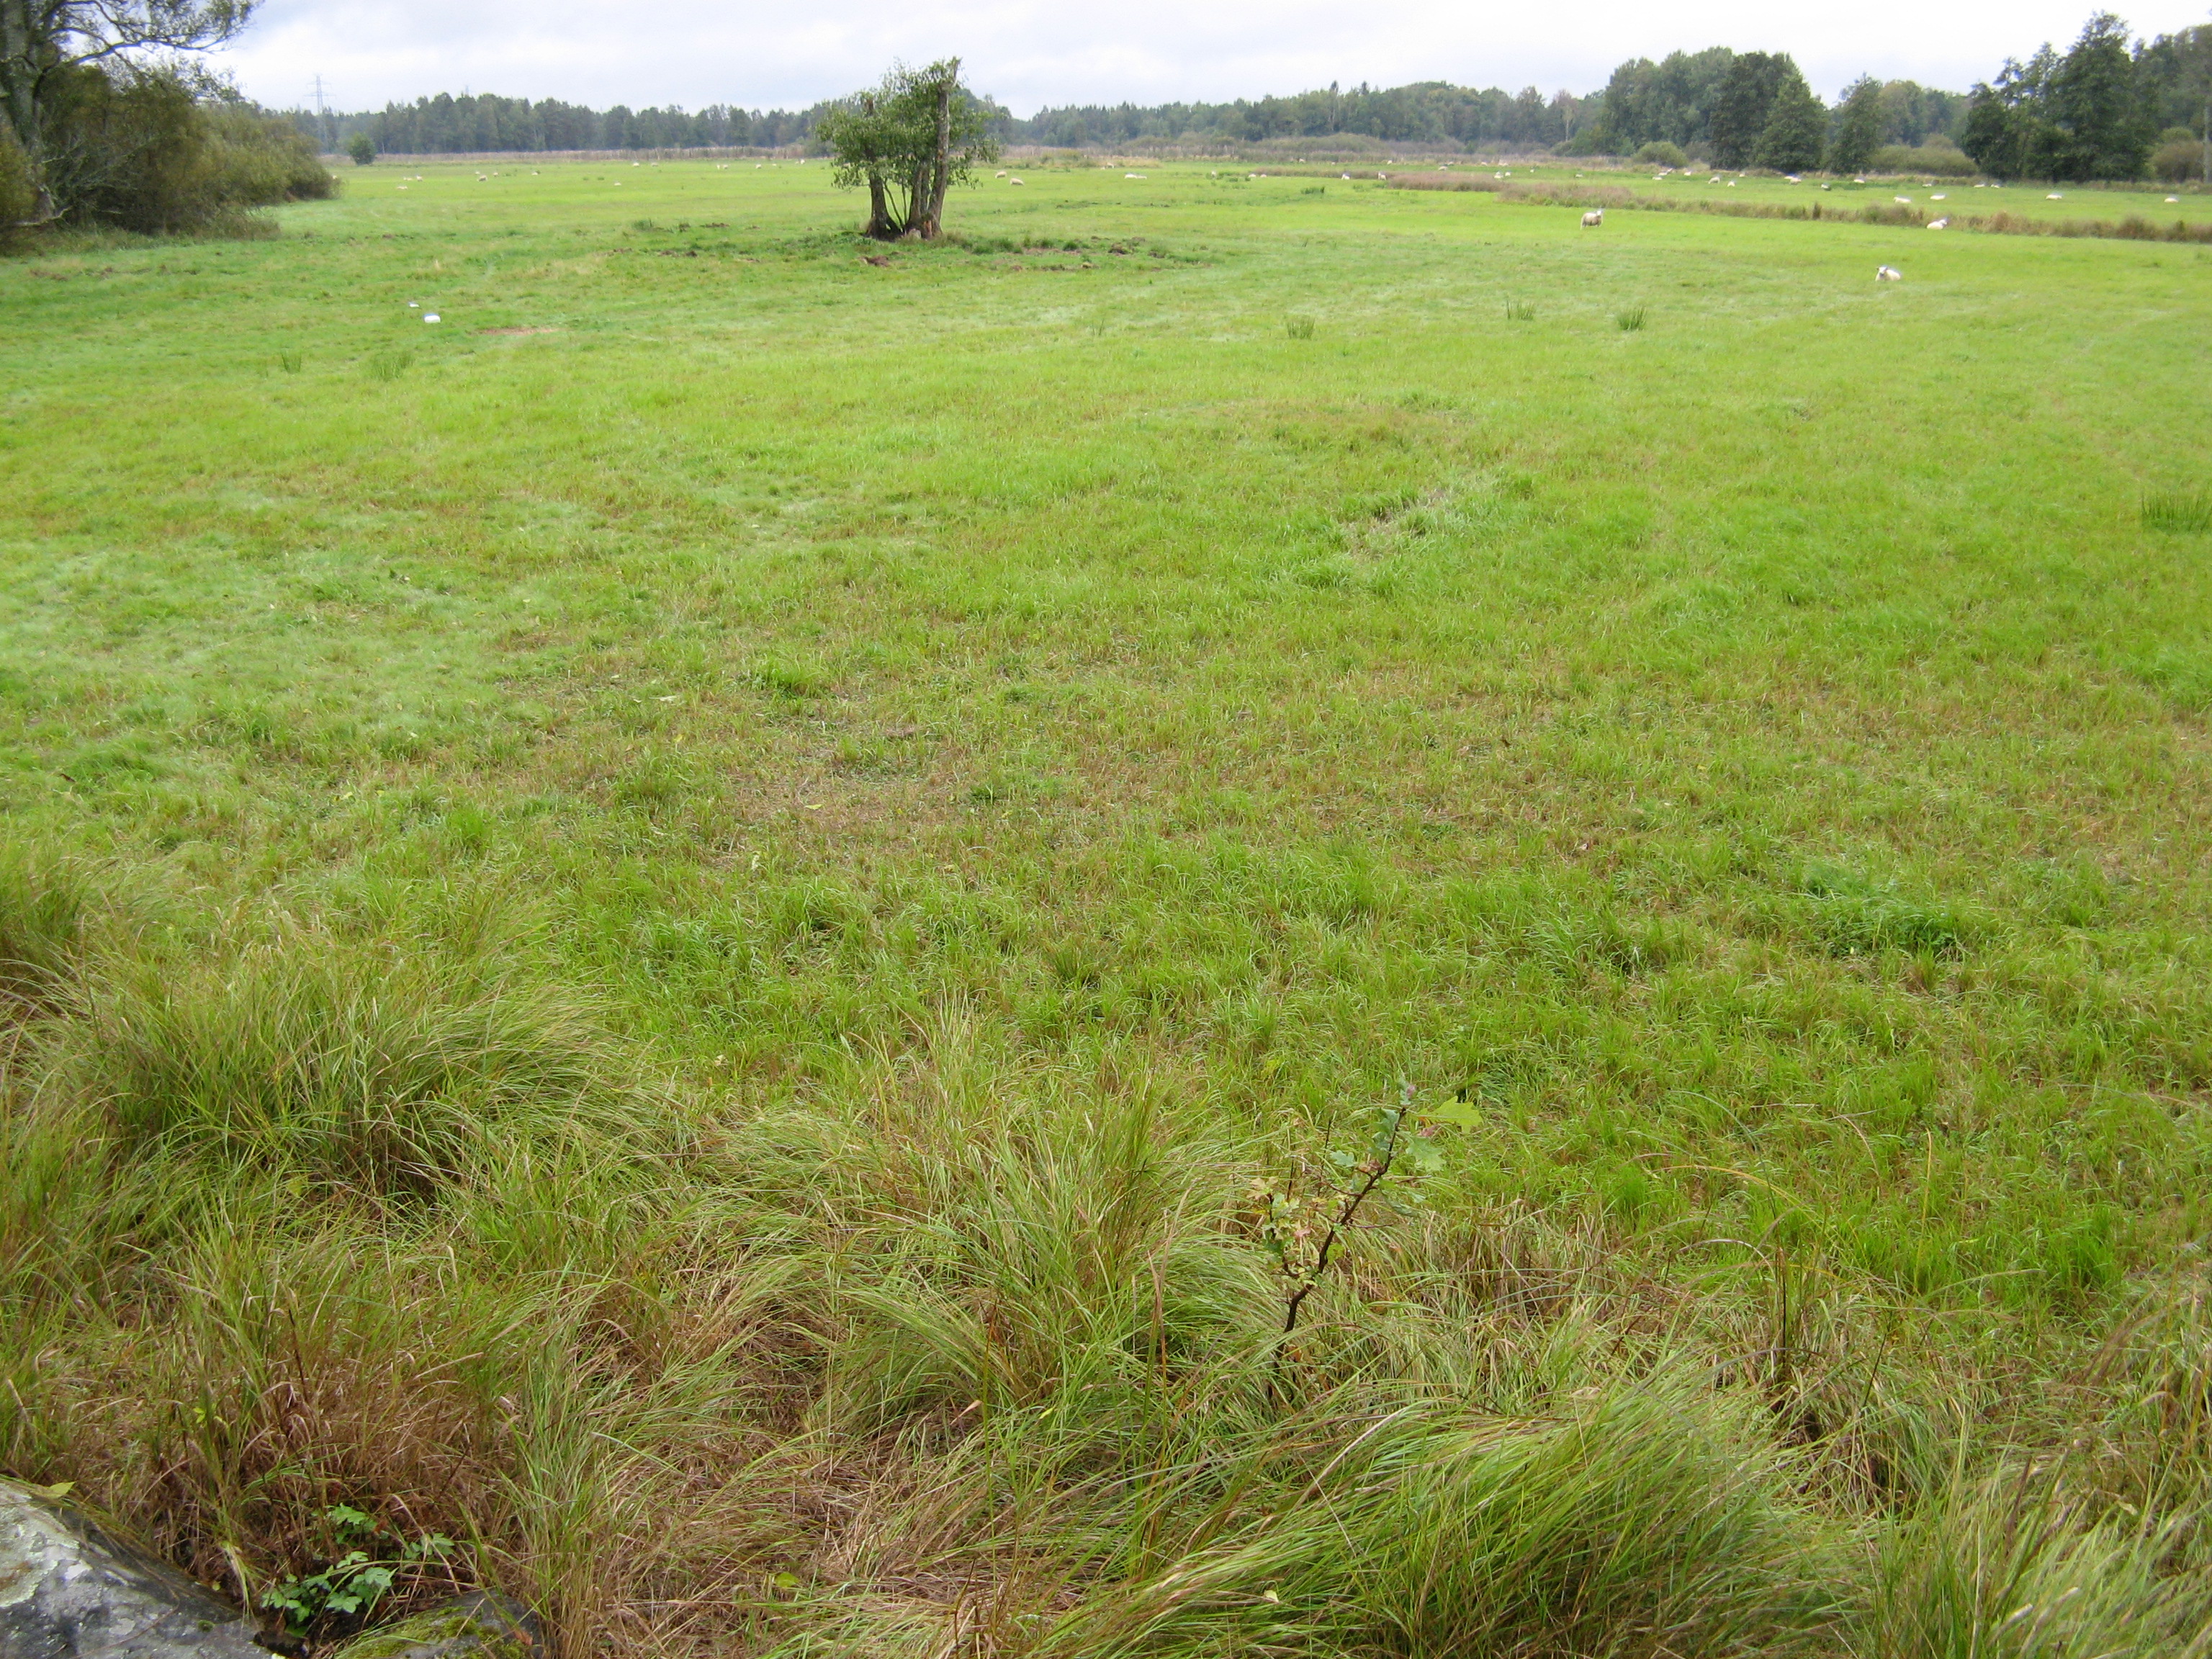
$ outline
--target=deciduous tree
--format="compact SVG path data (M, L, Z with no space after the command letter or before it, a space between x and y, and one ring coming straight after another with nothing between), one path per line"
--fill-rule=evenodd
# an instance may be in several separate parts
M960 60L955 57L919 70L895 67L878 88L856 94L824 115L816 132L832 151L838 185L870 190L870 215L866 234L885 240L910 235L930 240L942 236L945 200L951 184L969 179L976 167L997 157L998 146L988 131L988 109L959 80Z
M49 104L67 88L74 71L90 66L118 68L170 54L206 51L234 39L246 25L259 0L0 0L0 125L12 134L24 157L35 200L33 217L43 220L59 216L48 175Z

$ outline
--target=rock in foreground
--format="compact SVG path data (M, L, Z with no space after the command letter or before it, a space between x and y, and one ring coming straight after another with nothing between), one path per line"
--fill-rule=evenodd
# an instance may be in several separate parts
M535 1616L520 1604L497 1592L477 1589L347 1642L332 1659L541 1659L545 1651L543 1631Z
M254 1626L239 1610L167 1564L119 1541L34 1489L0 1479L0 1659L270 1659L252 1638Z

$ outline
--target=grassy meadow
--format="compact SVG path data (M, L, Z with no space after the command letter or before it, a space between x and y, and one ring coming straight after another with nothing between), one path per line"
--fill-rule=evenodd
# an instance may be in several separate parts
M333 1504L457 1541L444 1567L400 1570L401 1600L475 1577L543 1607L565 1654L2142 1656L2212 1653L2212 247L1663 213L1611 214L1206 165L1030 167L955 194L951 246L876 248L822 164L529 164L366 167L255 241L79 240L0 261L0 1474L55 1483L234 1593L257 1597L337 1558ZM1389 1172L1317 1275L1316 1240L1405 1097Z

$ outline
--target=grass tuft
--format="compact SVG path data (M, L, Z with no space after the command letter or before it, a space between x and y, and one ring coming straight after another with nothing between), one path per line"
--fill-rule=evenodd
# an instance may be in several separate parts
M231 957L184 963L130 959L85 983L46 1042L46 1063L58 1095L100 1114L125 1158L285 1173L319 1190L355 1186L382 1193L428 1187L463 1175L500 1144L576 1130L620 1099L619 1064L586 1004L485 960L454 959L411 944L361 944L312 927L290 928Z
M0 1007L9 1003L35 1008L45 1006L78 977L89 943L100 897L88 875L80 866L18 847L0 848Z
M1621 331L1627 332L1641 331L1646 325L1646 309L1642 305L1625 309L1616 316L1616 323Z
M1304 341L1315 338L1316 326L1316 320L1309 315L1293 314L1287 317L1285 323L1286 337L1292 340Z
M2212 489L2201 488L2146 493L2141 506L2141 521L2146 529L2176 533L2199 534L2212 533Z

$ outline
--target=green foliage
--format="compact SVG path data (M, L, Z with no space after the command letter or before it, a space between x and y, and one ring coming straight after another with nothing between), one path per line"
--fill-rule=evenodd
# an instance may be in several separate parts
M434 1532L404 1539L367 1512L344 1504L326 1508L323 1515L339 1553L331 1564L313 1574L288 1577L267 1587L259 1599L263 1608L282 1614L289 1635L303 1638L334 1620L354 1622L367 1620L404 1579L423 1568L447 1561L455 1548L451 1539Z
M289 121L228 102L201 102L181 79L163 71L123 74L89 65L54 73L44 98L46 182L64 222L155 234L235 227L244 210L290 201L328 198L336 188L309 138Z
M2185 129L2164 135L2152 153L2149 164L2154 175L2166 183L2180 184L2205 178L2205 148L2203 141Z
M1310 341L1315 337L1316 327L1316 319L1310 315L1293 314L1284 319L1286 337L1293 341Z
M1961 143L1980 170L1999 179L2033 178L2060 181L2136 179L2146 171L2157 129L2151 105L2129 49L2124 22L2108 12L2092 15L2073 47L2061 58L2048 43L2026 63L2009 59L1994 82L1978 87Z
M1636 152L1632 159L1638 163L1676 168L1688 166L1688 157L1680 146L1665 140L1655 140L1643 144Z
M1882 84L1871 77L1863 77L1846 89L1835 112L1825 163L1827 171L1838 174L1858 173L1868 168L1882 141L1883 111L1881 103Z
M835 183L870 191L871 211L866 234L888 239L912 232L928 240L942 235L941 216L946 191L953 185L972 183L976 168L996 158L1000 149L982 104L960 81L960 60L951 58L921 69L894 68L878 88L853 96L823 113L816 134L833 156Z
M1640 305L1625 309L1615 316L1617 326L1623 332L1640 331L1644 326L1647 319L1646 308Z
M1885 146L1875 149L1864 164L1866 168L1879 173L1917 174L1942 179L1970 177L1978 170L1974 160L1957 148L1944 142L1919 147Z
M37 198L29 166L20 144L4 126L0 126L0 237L4 237L9 229L31 219L36 212Z
M1790 174L1818 168L1826 148L1829 121L1827 110L1792 64L1779 78L1752 158L1754 165Z
M367 132L356 132L347 140L344 150L356 167L367 167L373 164L378 155L377 144Z
M1761 143L1778 99L1787 84L1802 84L1802 77L1788 55L1753 52L1735 56L1714 97L1708 123L1714 163L1720 167L1735 168L1751 164Z

